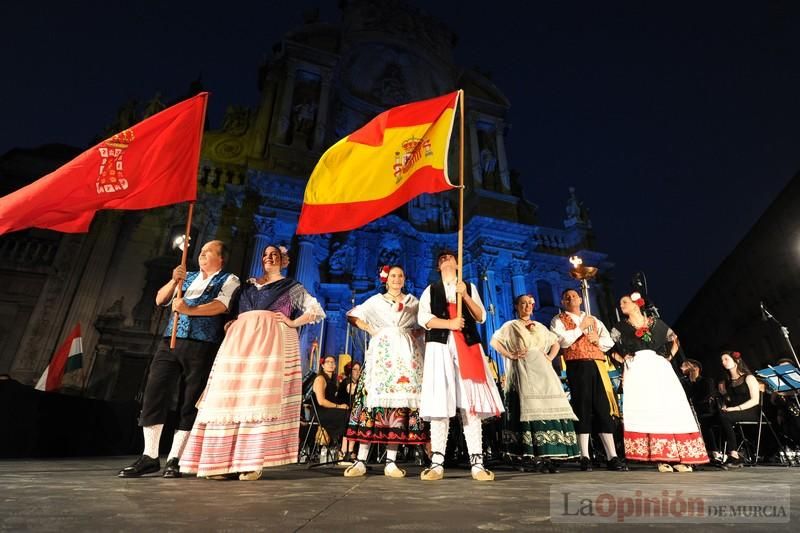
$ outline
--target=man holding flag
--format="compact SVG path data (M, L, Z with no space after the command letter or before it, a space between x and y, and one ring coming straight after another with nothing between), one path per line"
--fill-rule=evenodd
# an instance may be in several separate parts
M475 285L471 283L467 284L457 278L457 259L452 251L444 250L438 254L436 265L442 279L433 283L424 290L420 300L417 321L426 331L425 357L420 405L420 416L431 424L432 465L420 474L423 482L443 479L443 469L450 418L460 413L465 439L470 457L472 478L479 481L493 481L495 474L483 467L482 434L482 419L500 415L504 410L497 386L491 376L482 347L477 325L485 322L487 315ZM457 308L457 295L462 296L465 309L460 316Z
M172 278L156 292L156 305L169 305L177 315L177 336L180 340L172 350L169 345L175 323L175 314L171 317L160 345L151 363L143 400L140 424L143 428L144 442L143 454L131 465L122 469L117 476L125 478L136 477L160 471L159 444L164 424L167 418L175 384L179 378L183 388L180 395L179 418L163 476L169 478L180 477L179 460L197 415L196 404L205 387L219 344L223 337L224 316L228 311L231 299L240 284L238 277L222 270L229 253L223 241L210 241L202 247L198 259L200 270L187 273L181 264L174 269ZM183 298L174 297L179 286L183 287Z

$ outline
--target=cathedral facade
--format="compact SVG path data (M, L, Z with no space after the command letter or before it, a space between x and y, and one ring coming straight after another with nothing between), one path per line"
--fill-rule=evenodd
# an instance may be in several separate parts
M458 207L456 194L422 195L396 211L352 232L296 237L295 231L306 182L324 150L389 107L465 89L465 179L464 278L477 286L489 313L483 329L484 341L505 321L513 318L512 298L530 292L537 301L536 319L547 323L556 312L562 289L578 287L569 274L569 256L576 254L601 271L592 288L592 310L604 320L612 307L608 257L593 248L592 228L587 211L572 190L548 190L561 203L566 196L565 219L555 227L539 226L536 206L526 200L506 153L510 102L486 76L453 63L456 36L439 21L400 1L380 2L362 0L343 2L340 24L322 23L310 14L304 25L287 33L259 72L260 100L251 107L229 106L221 128L205 132L198 178L198 195L192 227L193 244L221 238L231 246L228 269L244 278L261 275L261 252L268 243L288 246L291 260L288 272L320 300L328 316L322 325L308 326L302 335L306 354L315 340L324 354L352 353L357 359L363 356L364 338L348 330L345 313L378 290L378 268L388 263L404 265L408 291L418 296L437 275L433 261L438 250L456 247ZM0 248L28 249L23 241L36 242L45 262L1 260L0 273L11 284L26 280L24 325L4 325L0 370L25 383L35 383L57 344L77 321L84 326L84 371L65 379L66 386L106 400L135 398L167 314L153 305L156 290L167 281L180 256L173 243L185 230L186 204L140 212L101 212L88 235L53 236L52 232L23 232L0 239ZM20 305L4 295L0 308L6 315L22 317ZM200 245L191 248L195 259Z

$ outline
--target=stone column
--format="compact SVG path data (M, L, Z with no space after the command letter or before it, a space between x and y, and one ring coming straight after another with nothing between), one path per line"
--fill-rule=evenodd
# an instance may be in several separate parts
M331 72L325 71L322 76L320 95L320 99L318 103L318 107L317 116L314 133L312 149L317 151L322 149L325 138L325 134L327 123L327 118L329 105L331 82Z
M269 73L264 81L264 89L262 95L261 101L253 129L254 130L253 139L250 152L251 157L257 158L263 157L266 151L267 137L270 128L270 124L273 114L275 106L274 101L274 95L277 83L272 75Z
M482 188L483 184L482 168L480 158L480 149L477 132L477 128L475 115L472 113L468 113L467 122L469 137L471 157L472 173L475 186Z
M512 286L512 293L514 298L520 295L527 293L525 282L525 277L526 263L522 261L512 261L509 266L510 270Z
M319 273L318 265L315 259L314 249L315 245L313 236L303 235L298 237L298 244L299 248L298 255L298 263L295 272L295 279L302 284L309 292L313 293L314 288L318 281Z
M274 219L272 218L259 215L254 215L254 223L256 231L253 240L252 253L250 264L248 271L250 277L259 277L264 273L263 268L262 256L264 248L271 243L274 237Z
M286 144L288 141L288 134L291 122L292 105L296 74L297 64L295 60L288 60L286 76L284 83L279 113L278 133L278 137L277 141Z
M504 125L503 121L497 121L496 126L496 140L499 174L504 193L510 193L510 175L505 147L504 134L505 125Z

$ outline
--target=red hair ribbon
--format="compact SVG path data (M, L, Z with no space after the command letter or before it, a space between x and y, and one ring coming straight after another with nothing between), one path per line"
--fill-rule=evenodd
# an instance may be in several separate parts
M383 265L379 271L379 278L381 282L382 283L386 283L388 280L390 270L390 266L388 265Z

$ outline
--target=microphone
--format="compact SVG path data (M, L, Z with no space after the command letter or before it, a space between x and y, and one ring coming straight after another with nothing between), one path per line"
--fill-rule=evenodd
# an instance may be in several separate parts
M768 320L769 315L762 301L761 300L760 304L761 316L761 320L765 322Z

